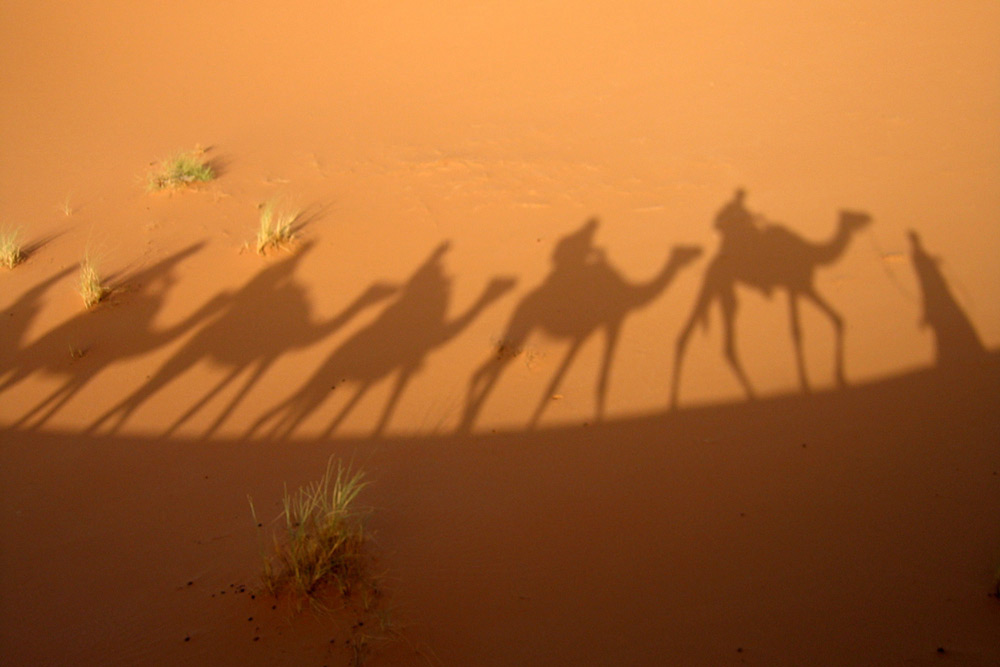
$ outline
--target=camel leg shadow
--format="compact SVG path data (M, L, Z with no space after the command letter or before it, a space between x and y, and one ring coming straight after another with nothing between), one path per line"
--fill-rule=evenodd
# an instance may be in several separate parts
M681 372L687 344L695 326L700 322L707 328L710 307L715 300L719 301L723 322L723 346L724 356L750 400L755 399L756 395L739 359L736 351L735 328L735 318L738 308L735 292L732 288L726 289L716 289L708 287L710 281L706 280L692 313L675 342L675 360L672 379L670 407L673 411L678 407Z
M546 406L552 399L563 377L581 348L583 343L583 339L575 339L545 391L529 422L528 430L535 430Z

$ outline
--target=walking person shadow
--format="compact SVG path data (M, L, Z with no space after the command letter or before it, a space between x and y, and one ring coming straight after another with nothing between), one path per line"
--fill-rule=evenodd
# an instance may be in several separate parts
M312 247L306 244L293 255L263 270L235 294L226 296L226 306L217 316L204 326L142 386L96 420L87 431L94 432L107 422L112 422L111 432L117 432L133 412L154 395L198 363L205 361L228 370L223 378L174 421L164 435L169 436L189 420L249 368L249 375L235 395L209 426L203 437L209 437L219 428L268 369L285 353L315 343L340 328L361 311L390 295L393 289L383 285L373 285L340 313L325 322L313 322L304 288L294 279L295 270Z
M395 379L390 395L371 437L379 436L387 426L408 382L422 367L428 355L458 335L489 305L513 287L516 281L511 278L494 278L484 289L479 298L457 317L447 319L452 281L444 272L441 260L451 245L447 241L436 248L399 291L397 297L372 323L349 338L329 356L300 389L256 420L247 433L248 438L271 423L268 437L288 437L315 411L324 403L338 382L352 381L358 385L356 391L319 437L326 438L334 432L374 384L394 374Z
M637 284L627 281L608 261L603 251L592 244L599 222L592 218L577 230L561 239L556 245L552 257L552 270L542 283L522 299L513 313L502 338L500 349L476 370L469 383L466 405L458 431L469 432L501 374L536 330L555 338L570 341L570 347L531 417L529 428L535 428L547 404L585 341L598 330L604 334L604 353L596 388L597 420L603 419L611 367L620 331L627 316L651 302L665 290L680 270L701 255L701 248L683 246L674 248L658 274L647 282Z
M844 318L816 291L814 275L818 267L832 264L844 253L853 235L871 222L871 217L863 212L841 211L835 234L825 242L808 241L782 226L761 224L745 206L745 192L740 188L715 217L715 226L723 235L719 250L709 263L694 309L676 341L670 407L677 408L682 365L688 340L697 323L707 329L711 307L718 301L722 313L725 356L749 398L754 398L754 391L736 352L735 319L738 308L736 289L738 285L749 287L770 296L777 287L785 290L788 297L790 322L800 384L804 393L809 391L803 351L798 302L803 298L811 302L831 321L836 337L834 378L839 386L846 385L843 367Z
M970 320L954 297L940 269L940 260L926 252L918 234L911 230L909 234L912 263L917 276L922 295L923 312L921 325L932 330L935 346L935 363L941 368L953 368L979 363L987 357L987 351Z

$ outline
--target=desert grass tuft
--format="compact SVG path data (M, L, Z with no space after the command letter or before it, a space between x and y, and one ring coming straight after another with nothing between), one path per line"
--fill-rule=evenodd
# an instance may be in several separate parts
M294 225L300 214L299 210L278 210L276 203L272 200L260 205L260 222L257 234L256 245L257 252L263 255L270 248L279 248L287 246L294 238Z
M365 559L363 551L366 539L365 524L367 513L356 507L357 496L366 485L363 472L354 471L331 458L322 479L290 492L285 488L282 514L277 518L284 521L284 527L273 536L273 553L262 546L263 567L262 578L265 589L277 598L289 593L300 606L304 600L318 606L320 594L331 587L344 596L349 598L354 587L365 580ZM249 499L255 521L260 529L253 502Z
M147 191L157 191L177 188L200 182L211 181L215 176L212 167L203 160L203 151L199 150L194 151L182 152L160 162L158 168L149 174L147 181Z
M107 294L107 289L104 285L96 265L89 255L86 255L80 265L80 275L79 279L78 290L84 301L86 308L90 309L99 303Z
M4 229L0 231L0 265L8 269L12 269L24 259L25 255L24 251L20 242L20 234L18 229Z

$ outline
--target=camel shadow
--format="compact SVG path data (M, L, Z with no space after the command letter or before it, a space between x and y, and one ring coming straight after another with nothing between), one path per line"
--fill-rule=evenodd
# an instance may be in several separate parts
M557 339L569 341L570 346L530 419L529 430L536 426L545 408L585 341L598 331L604 335L604 353L596 388L597 420L603 419L612 362L621 329L627 316L649 304L667 288L680 270L701 255L701 248L682 246L674 248L661 269L651 280L643 283L630 283L609 263L602 250L594 246L593 241L599 222L592 219L557 242L552 257L552 270L542 283L522 299L511 316L498 350L477 369L470 380L464 413L459 428L460 432L470 432L484 404L505 369L517 355L532 334L538 331Z
M732 200L723 207L715 218L715 226L723 237L718 253L710 260L693 311L676 340L671 395L671 408L677 408L684 355L692 331L698 322L707 329L711 307L717 302L721 309L723 324L724 355L750 399L756 396L736 351L735 319L738 308L737 285L749 287L769 296L779 287L787 293L792 337L802 392L809 392L799 318L799 299L811 301L830 321L836 336L835 359L835 379L840 388L846 385L843 366L844 321L841 315L816 291L814 278L816 269L834 263L845 251L853 235L871 223L871 217L863 212L841 211L837 229L830 240L818 243L806 240L782 226L762 224L744 205L745 191L737 190Z
M360 312L391 294L394 289L380 284L373 285L340 313L325 322L313 322L304 287L294 277L296 269L313 245L307 242L294 254L263 270L236 293L221 295L226 304L137 390L102 415L87 430L93 433L109 422L111 432L117 432L131 415L150 398L198 363L205 361L226 370L225 376L171 424L164 435L171 435L246 371L249 375L235 395L211 424L203 437L209 437L220 427L270 367L283 355L295 349L306 347L333 333Z
M472 322L482 311L514 286L513 278L494 278L484 289L479 298L460 315L449 319L448 314L452 279L444 273L442 259L451 244L445 242L438 246L400 289L397 296L373 322L350 337L328 357L300 389L256 420L246 434L248 438L269 425L268 437L287 438L323 404L338 384L350 381L357 384L355 392L326 428L321 437L329 437L377 382L395 374L391 393L371 437L377 437L386 428L409 381L423 366L428 355L454 338Z
M213 300L177 324L164 328L155 328L154 323L161 310L167 294L176 281L175 267L199 250L203 244L199 243L188 247L153 265L121 278L116 290L125 303L80 313L65 323L51 330L18 353L20 364L9 369L0 391L6 390L38 371L66 378L60 386L18 419L12 426L26 428L38 428L44 424L106 368L114 364L144 355L164 345L193 328L220 308L220 300ZM67 269L37 286L24 297L43 289L72 269ZM89 354L92 345L101 347L98 354Z
M0 379L10 375L23 377L38 369L32 369L27 365L19 371L18 364L26 361L25 355L27 334L42 308L42 296L55 284L70 274L75 267L69 266L54 274L31 288L4 310L3 326L0 326ZM17 382L15 381L0 382L0 390Z

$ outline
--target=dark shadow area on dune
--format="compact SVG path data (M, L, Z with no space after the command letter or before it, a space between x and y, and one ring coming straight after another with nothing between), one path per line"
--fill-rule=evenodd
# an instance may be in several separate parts
M427 647L446 664L616 664L625 657L638 664L726 664L741 649L765 664L819 664L930 662L938 645L967 664L990 664L1000 658L995 632L1000 610L988 595L1000 548L995 519L1000 509L1000 412L1000 354L990 351L979 364L929 368L844 388L676 410L595 424L442 436L314 439L192 439L5 430L0 435L0 523L5 531L0 563L6 590L0 602L0 641L11 664L55 664L67 655L105 657L110 645L172 665L200 655L206 663L264 663L313 646L286 642L264 605L252 606L245 596L212 596L256 572L256 549L246 496L279 513L281 484L315 479L331 452L364 468L372 482L363 500L377 508L372 519L397 621L407 637L382 664L413 664L407 646ZM253 615L262 640L213 644L219 636L239 635ZM156 516L156 527L137 536L129 527L145 525ZM317 632L316 645L327 646L330 635ZM80 564L101 563L79 577Z
M397 296L381 313L376 320L350 337L335 350L297 391L268 411L252 424L247 435L251 436L264 429L273 437L290 437L299 425L319 408L339 385L349 382L357 384L352 396L325 429L322 438L331 435L374 384L395 375L390 396L372 435L379 435L389 423L395 408L412 376L422 368L428 355L460 334L484 309L514 286L513 278L494 278L483 290L479 298L460 315L448 318L452 278L445 274L442 261L450 245L446 242L437 247L399 290Z
M722 317L725 356L749 398L754 398L754 391L738 354L735 335L735 320L739 305L737 286L743 286L758 290L769 298L776 289L784 290L788 297L790 325L800 383L803 393L810 390L806 372L799 315L799 300L808 300L830 320L836 336L835 361L835 379L838 386L845 387L843 342L845 326L842 316L817 292L814 283L815 269L834 263L846 250L852 236L872 221L867 213L842 211L835 234L825 242L807 241L783 226L765 223L744 206L745 192L741 189L716 215L714 226L723 236L718 252L710 261L703 278L703 283L692 312L676 340L671 393L671 406L678 406L683 360L690 336L697 323L708 328L712 306L718 303Z
M537 331L569 343L569 348L531 417L529 429L536 426L547 404L585 341L599 331L604 337L604 353L596 386L597 420L603 419L606 396L618 337L627 317L650 303L664 292L681 269L702 254L700 248L679 246L673 249L659 273L646 283L631 283L608 261L603 250L593 245L599 222L592 219L558 241L552 255L552 269L544 281L525 296L514 309L496 352L477 369L470 380L466 405L459 429L465 433L471 430L480 411L503 371L523 349L529 337Z

